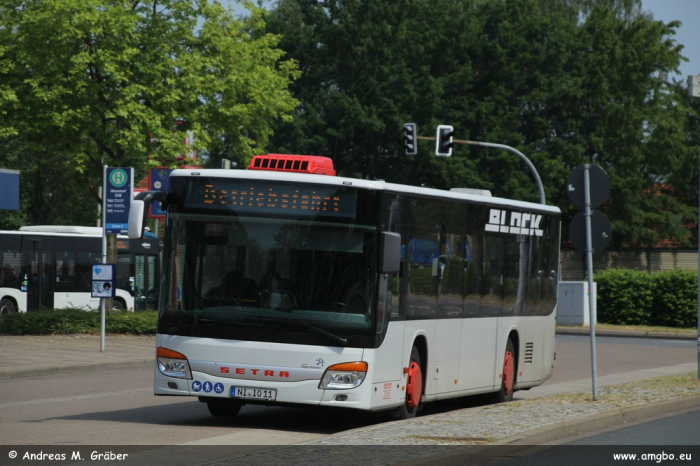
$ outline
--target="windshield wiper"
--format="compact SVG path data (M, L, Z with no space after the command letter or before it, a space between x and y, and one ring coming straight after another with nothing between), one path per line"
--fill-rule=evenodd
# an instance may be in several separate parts
M299 322L305 327L311 329L317 333L325 336L340 344L342 346L347 346L348 342L346 339L317 327L311 325L305 322Z
M171 326L169 331L191 331L211 327L260 327L268 329L271 328L280 330L283 327L273 324L264 324L240 321L226 321L207 319L198 319L198 323L180 325L178 326Z

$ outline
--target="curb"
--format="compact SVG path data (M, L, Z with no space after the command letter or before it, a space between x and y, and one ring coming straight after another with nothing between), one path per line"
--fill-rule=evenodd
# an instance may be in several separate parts
M476 465L492 459L503 458L507 456L532 447L557 440L610 427L619 426L642 419L651 418L665 414L671 414L700 406L700 394L674 400L669 400L640 406L632 407L553 425L513 436L499 441L489 446L467 446L464 450L423 458L419 460L402 463L403 466L416 466L424 464L439 464L443 466L449 466Z
M595 332L596 336L630 337L641 338L668 339L690 340L695 341L698 337L697 333L688 333L684 334L678 333L649 332L643 331L627 331L600 329L596 328ZM590 336L590 329L577 327L569 328L558 326L556 328L556 334L561 335L567 335Z
M103 370L128 369L133 368L154 367L154 359L151 357L144 359L140 359L125 361L119 361L90 364L78 364L59 366L46 366L28 369L16 369L0 370L0 380L6 380L20 378L38 377L61 374L95 372Z

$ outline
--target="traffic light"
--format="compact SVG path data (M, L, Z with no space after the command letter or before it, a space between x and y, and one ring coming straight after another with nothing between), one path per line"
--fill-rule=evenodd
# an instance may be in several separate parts
M417 155L417 128L415 123L405 123L403 131L404 131L404 137L403 135L405 151L406 155Z
M452 148L454 144L453 141L454 131L452 126L448 125L440 125L437 127L436 144L436 148L435 150L436 156L451 156Z

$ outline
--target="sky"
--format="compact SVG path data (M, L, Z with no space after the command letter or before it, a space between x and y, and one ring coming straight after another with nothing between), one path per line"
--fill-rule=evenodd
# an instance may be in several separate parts
M681 27L677 29L675 40L684 47L681 54L690 60L686 62L681 62L679 69L681 74L675 78L685 80L690 75L700 75L700 28L698 24L700 20L700 0L642 0L642 9L652 13L654 19L667 23L673 20L678 20L683 23Z
M675 40L684 47L681 54L690 60L679 65L680 74L674 77L685 82L688 75L700 75L700 25L696 23L700 22L700 0L642 0L642 9L652 14L655 19L667 23L676 19L684 23L677 30ZM242 11L241 7L231 0L219 0L222 4L231 6L234 10ZM266 7L272 4L272 0L265 0Z

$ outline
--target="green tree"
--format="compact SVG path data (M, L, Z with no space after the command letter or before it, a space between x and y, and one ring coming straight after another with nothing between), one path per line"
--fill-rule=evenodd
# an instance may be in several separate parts
M0 136L15 136L26 142L28 150L46 154L45 164L64 167L80 175L95 200L99 200L98 187L101 183L103 165L136 167L141 174L147 166L175 165L177 156L183 153L183 139L188 134L194 135L195 149L217 148L226 133L235 151L244 159L265 147L272 132L270 125L274 119L287 115L297 104L287 90L296 73L293 61L282 61L282 51L277 48L278 36L258 33L264 26L259 9L250 6L251 16L239 22L216 1L166 0L162 1L70 0L6 0L0 6Z
M578 30L579 44L576 53L577 60L570 74L577 85L563 105L576 117L569 120L570 143L581 147L581 156L568 159L570 166L591 161L603 167L610 177L611 193L604 207L613 225L613 245L640 248L651 248L661 239L673 238L688 246L684 223L695 216L695 208L681 201L688 198L688 188L697 174L695 151L688 144L685 129L688 125L686 100L679 92L678 86L668 80L668 74L677 69L681 59L681 46L671 40L678 23L666 24L640 16L629 22L616 18L609 9L596 7Z
M419 154L412 159L402 155L401 123L415 121L422 136L433 136L437 123L454 125L457 138L508 144L526 154L540 171L548 202L563 208L565 228L575 211L564 192L565 180L576 165L592 161L601 165L609 174L613 191L604 208L613 222L613 246L648 247L660 239L672 238L686 243L688 233L683 225L695 216L696 198L688 188L698 173L688 134L689 107L677 84L667 78L680 64L682 47L672 38L678 23L665 24L642 14L640 0L461 0L343 1L281 0L267 16L268 31L284 35L280 45L299 65L302 75L292 89L300 103L293 122L277 124L271 147L279 151L332 156L341 175L375 176L393 181L443 188L459 186L490 189L497 196L537 201L537 188L526 166L510 152L456 145L451 159L435 159L432 143L419 142Z
M66 154L59 151L48 149L41 151L31 149L28 144L17 137L0 138L0 167L11 167L20 171L20 211L0 211L0 228L13 230L25 225L55 224L76 225L96 225L95 203L81 179L71 167L71 158Z

